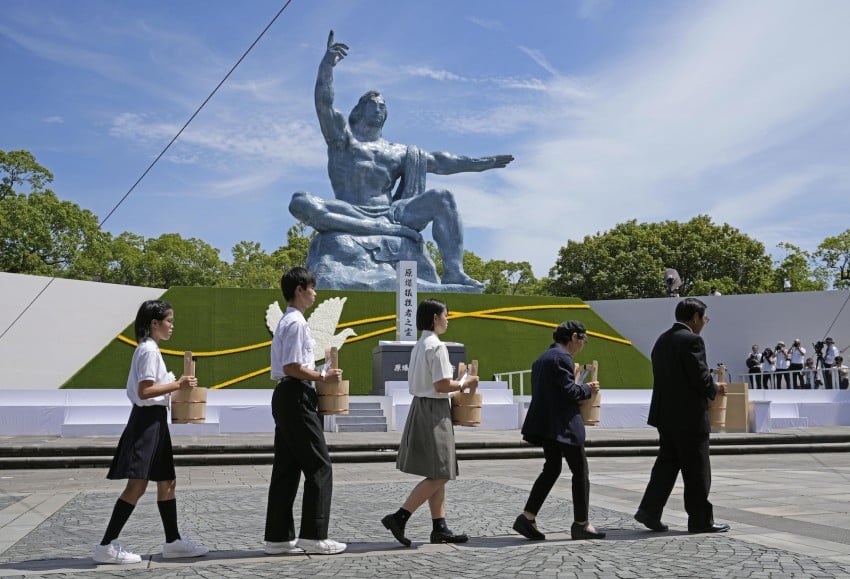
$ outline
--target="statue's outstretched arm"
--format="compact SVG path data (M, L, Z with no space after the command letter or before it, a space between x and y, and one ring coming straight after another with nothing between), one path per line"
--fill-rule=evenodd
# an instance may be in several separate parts
M333 82L333 67L346 56L349 47L342 43L334 43L334 30L330 30L326 52L319 66L314 95L316 109L322 133L327 143L346 138L346 122L344 116L333 108L334 95Z
M456 155L445 152L434 152L426 154L427 160L427 172L446 175L463 172L479 172L491 169L504 167L514 160L513 155L499 155L476 158Z

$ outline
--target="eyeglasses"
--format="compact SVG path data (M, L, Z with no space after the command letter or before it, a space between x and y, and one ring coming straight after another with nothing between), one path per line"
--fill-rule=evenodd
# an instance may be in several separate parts
M588 336L585 334L577 334L577 339L582 340L584 340L586 343L588 340Z

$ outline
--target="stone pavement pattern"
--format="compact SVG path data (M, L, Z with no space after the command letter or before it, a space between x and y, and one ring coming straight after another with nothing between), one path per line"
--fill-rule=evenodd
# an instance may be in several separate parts
M520 511L543 460L484 460L460 462L460 478L448 484L448 524L472 537L467 545L428 545L430 524L427 506L414 513L407 530L415 545L407 550L396 543L378 520L397 508L418 479L396 471L391 463L336 465L331 537L349 542L349 551L343 555L266 557L261 551L269 466L178 467L178 506L181 532L212 548L208 558L163 561L160 554L163 537L152 486L145 495L121 535L124 545L143 556L142 564L120 567L92 564L89 558L93 544L99 540L122 483L104 480L104 469L0 471L0 576L101 577L595 577L607 578L694 577L850 577L850 456L843 453L713 456L713 498L717 519L732 524L732 532L719 535L688 535L679 483L664 514L670 533L650 533L632 519L653 462L649 457L591 458L591 520L609 533L607 540L571 542L568 535L572 514L567 466L540 514L539 526L547 535L546 542L530 542L512 532L512 521Z

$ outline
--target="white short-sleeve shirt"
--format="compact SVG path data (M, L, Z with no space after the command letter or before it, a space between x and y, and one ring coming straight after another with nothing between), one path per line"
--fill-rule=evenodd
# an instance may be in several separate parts
M274 334L271 347L271 379L277 382L285 378L284 367L289 364L297 363L311 370L315 370L315 360L314 351L315 343L311 336L308 324L301 311L290 306L286 310L279 322Z
M139 396L139 384L144 381L152 380L154 384L161 384L176 381L175 376L167 370L163 358L156 342L148 337L141 342L134 352L126 387L128 397L133 404L140 406L152 406L156 405L169 406L170 394L164 394L143 401Z
M783 352L778 350L775 357L775 365L777 370L784 370L789 368L790 364L790 360Z
M828 344L825 350L824 357L824 363L831 365L835 363L835 357L839 355L839 351L837 347L833 344Z
M792 347L790 361L794 364L803 364L805 360L805 356L806 352L805 348L801 347Z
M438 392L433 384L444 379L452 379L453 371L446 345L442 343L434 332L425 330L413 348L408 369L408 377L409 391L413 396L433 398L448 398L450 394Z

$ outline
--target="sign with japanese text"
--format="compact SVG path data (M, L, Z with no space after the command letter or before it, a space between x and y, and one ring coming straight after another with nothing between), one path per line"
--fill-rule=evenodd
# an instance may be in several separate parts
M416 323L417 293L417 263L413 261L399 261L397 268L396 310L397 328L396 336L398 341L417 341Z

